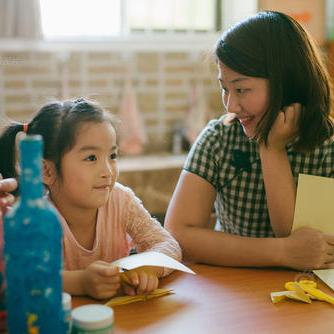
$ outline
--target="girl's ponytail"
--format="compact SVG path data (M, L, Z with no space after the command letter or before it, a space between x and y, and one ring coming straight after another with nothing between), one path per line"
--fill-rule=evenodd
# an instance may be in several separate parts
M12 177L17 178L17 172L15 167L16 165L16 136L18 132L23 131L23 125L19 123L12 123L1 133L0 140L0 172L4 178Z

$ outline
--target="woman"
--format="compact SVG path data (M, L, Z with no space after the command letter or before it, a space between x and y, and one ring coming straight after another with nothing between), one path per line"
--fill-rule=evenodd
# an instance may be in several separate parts
M219 119L211 121L197 139L190 152L167 212L165 225L178 240L186 254L197 261L218 265L241 266L283 266L300 269L328 268L334 263L334 237L309 228L303 228L291 234L295 204L297 179L299 173L334 177L334 155L333 124L329 116L332 106L332 94L327 73L311 38L297 22L285 14L269 11L259 13L234 26L224 33L217 43L215 51L223 102L228 114ZM210 229L208 222L214 204L220 231Z

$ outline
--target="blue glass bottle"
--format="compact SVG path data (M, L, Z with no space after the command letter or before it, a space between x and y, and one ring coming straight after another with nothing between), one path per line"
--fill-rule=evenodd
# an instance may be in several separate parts
M27 136L19 142L20 161L20 198L11 211L4 218L4 231L5 245L4 249L6 273L6 299L8 323L8 329L11 334L60 334L65 333L62 306L62 280L61 276L62 262L62 251L61 247L62 229L56 211L43 196L42 172L42 136Z

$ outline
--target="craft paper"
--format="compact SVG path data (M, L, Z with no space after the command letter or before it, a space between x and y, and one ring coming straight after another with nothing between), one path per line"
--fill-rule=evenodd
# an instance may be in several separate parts
M151 251L147 252L144 252L119 259L113 262L113 264L123 269L129 270L137 268L143 266L158 266L181 271L192 274L196 274L192 270L181 263L170 257L162 253Z
M170 294L174 293L172 289L157 289L146 295L126 296L115 297L109 300L105 305L112 307L123 305L140 301L146 301L155 298L164 296Z
M309 297L305 294L306 297L302 296L301 296L295 291L280 291L278 292L273 292L270 294L272 302L273 303L275 304L287 298L303 302L307 303L311 303L311 301Z
M334 205L333 201L334 195L334 178L323 177L301 174L299 174L297 193L296 203L293 226L293 230L303 226L311 227L327 233L334 233Z
M326 284L333 290L334 290L334 269L325 269L321 270L313 270L313 274L314 273Z
M312 303L311 299L313 299L326 302L334 305L334 297L325 293L317 288L317 283L313 281L309 280L300 280L302 281L288 282L285 283L285 287L288 291L272 292L271 295L271 299L273 303L277 303L286 298L286 297L292 299L300 301L307 303Z
M307 226L315 228L327 233L334 233L334 206L333 202L334 194L334 179L330 178L301 174L299 176L297 193L295 213L294 217L293 230L302 226ZM323 270L314 270L313 272L331 288L334 290L334 269L327 269Z

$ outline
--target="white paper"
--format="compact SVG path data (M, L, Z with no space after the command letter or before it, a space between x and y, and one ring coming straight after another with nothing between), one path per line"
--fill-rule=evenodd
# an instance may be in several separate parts
M296 203L293 226L293 230L303 226L306 226L314 228L326 233L334 233L334 178L330 178L303 174L299 174Z
M145 252L125 257L117 260L112 263L121 268L129 270L137 268L143 266L154 266L165 267L171 269L182 271L187 273L196 274L192 270L181 263L170 257L162 253L151 251Z
M313 274L314 273L326 284L333 290L334 290L334 269L324 269L320 270L313 270Z

